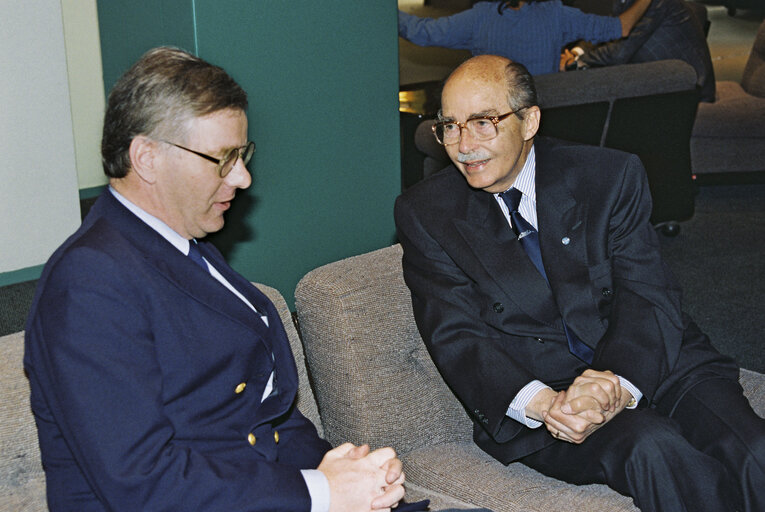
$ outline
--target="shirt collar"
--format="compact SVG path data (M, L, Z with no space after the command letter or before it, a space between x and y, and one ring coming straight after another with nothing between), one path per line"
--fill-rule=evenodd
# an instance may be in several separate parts
M153 229L185 255L188 255L189 249L189 240L183 237L158 218L150 214L129 200L109 185L109 190L115 198L124 206L146 224Z
M523 167L514 182L511 188L515 188L521 191L523 195L533 202L535 203L536 199L535 186L535 146L532 144ZM499 193L493 195L499 199Z

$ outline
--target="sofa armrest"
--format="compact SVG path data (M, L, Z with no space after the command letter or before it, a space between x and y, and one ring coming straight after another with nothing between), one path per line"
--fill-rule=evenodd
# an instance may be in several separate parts
M696 88L696 73L691 65L683 61L674 59L642 63L627 64L534 76L541 108L549 108L576 105L606 101L612 102L618 99L653 95L691 90Z

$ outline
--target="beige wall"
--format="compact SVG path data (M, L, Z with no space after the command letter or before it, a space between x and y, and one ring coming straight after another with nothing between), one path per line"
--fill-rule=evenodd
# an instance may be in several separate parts
M0 155L0 281L43 264L51 254L80 224L79 189L103 184L98 163L98 143L103 103L103 93L95 0L38 0L30 1L0 0ZM66 7L67 39L64 34L64 7Z
M72 118L79 189L83 189L100 186L106 184L106 178L103 173L100 157L100 141L105 99L97 14L96 0L61 0L69 86L72 109Z

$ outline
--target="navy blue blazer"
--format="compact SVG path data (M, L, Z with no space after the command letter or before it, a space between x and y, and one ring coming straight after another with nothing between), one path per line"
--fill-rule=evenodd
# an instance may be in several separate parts
M550 286L532 264L513 233L492 194L471 188L453 165L414 186L396 200L395 218L403 254L404 278L411 291L414 314L420 333L437 367L472 419L476 444L505 464L514 461L555 441L544 428L530 429L506 416L507 407L520 390L535 378L557 389L565 389L587 366L569 352L562 322L595 351L591 368L611 371L628 379L642 391L647 406L674 399L695 382L685 376L700 365L710 369L708 374L694 373L693 380L717 373L737 379L737 367L714 350L706 337L681 310L680 290L661 258L657 236L649 221L652 203L644 170L637 156L613 150L574 144L539 137L535 140L537 209L541 254Z
M293 404L298 384L295 364L284 329L273 303L227 265L218 251L209 243L200 242L201 253L270 321L268 327L247 305L104 191L77 232L58 249L45 266L27 324L25 366L30 378L32 408L36 419L51 511L282 511L310 510L310 497L299 469L315 469L330 446ZM277 392L260 402L271 371L275 371Z

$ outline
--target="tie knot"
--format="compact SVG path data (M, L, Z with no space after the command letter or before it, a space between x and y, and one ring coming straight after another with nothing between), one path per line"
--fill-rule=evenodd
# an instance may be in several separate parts
M518 211L519 206L522 195L522 192L518 189L514 187L510 189L500 194L500 195L507 206L510 212Z

